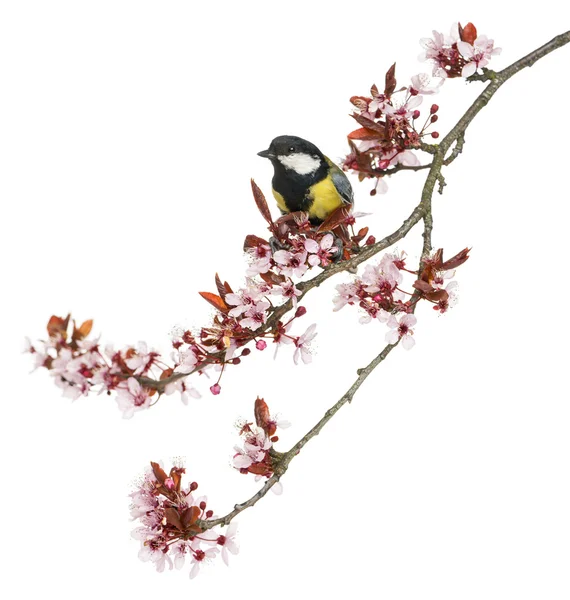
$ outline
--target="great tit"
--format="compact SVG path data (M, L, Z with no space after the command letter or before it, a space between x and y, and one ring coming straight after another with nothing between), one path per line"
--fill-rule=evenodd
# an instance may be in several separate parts
M354 203L352 187L344 172L327 157L311 142L295 136L284 135L274 138L268 149L257 153L262 157L267 158L273 163L274 173L272 181L272 191L282 214L298 211L308 212L311 225L319 225L335 210L342 205L350 206Z

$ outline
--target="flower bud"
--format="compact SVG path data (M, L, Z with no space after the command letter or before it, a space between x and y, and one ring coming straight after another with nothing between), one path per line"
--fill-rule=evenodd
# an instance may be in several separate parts
M258 340L256 343L256 348L261 351L265 349L267 347L267 343L263 340Z
M217 383L210 387L210 390L213 395L219 395L221 391L221 386Z
M431 137L435 139L439 138L439 135L441 135L437 132L432 132L431 135Z
M384 159L379 162L379 168L383 170L385 170L389 167L390 163L390 160Z
M206 513L206 518L209 519L214 515L213 510L208 510Z
M307 313L307 309L303 306L298 306L298 307L295 314L295 318L303 316Z
M418 110L414 110L412 114L412 118L415 119L419 118L420 114L420 111Z
M374 236L372 235L370 235L367 239L365 243L365 245L369 245L368 246L372 245L376 243L376 240Z
M431 109L430 107L430 112L432 115L436 113L439 109L439 106L436 104L432 104Z
M233 365L237 365L241 363L241 359L238 357L235 358L231 360L231 362Z
M192 482L190 485L190 489L191 491L195 491L198 487L198 483L196 482Z
M375 188L370 191L370 196L374 196L378 193L377 192L376 188Z
M206 508L206 503L205 501L201 501L199 505L199 506L201 510L205 510Z
M435 123L438 119L438 115L434 114L435 115L432 115L430 119L431 123Z
M241 356L247 356L251 353L251 349L249 348L244 348L242 351Z

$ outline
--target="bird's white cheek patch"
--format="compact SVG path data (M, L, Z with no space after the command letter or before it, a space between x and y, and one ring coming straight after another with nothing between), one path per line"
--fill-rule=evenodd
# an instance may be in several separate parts
M288 155L282 155L278 156L278 160L282 163L285 168L292 170L301 175L306 175L315 172L319 167L321 163L320 159L305 153L296 153Z

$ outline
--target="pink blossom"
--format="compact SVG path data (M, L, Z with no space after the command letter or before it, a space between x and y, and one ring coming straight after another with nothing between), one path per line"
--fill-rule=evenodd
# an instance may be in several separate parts
M196 355L192 348L188 349L188 350L180 352L178 359L181 363L175 368L175 372L184 373L188 374L194 371L196 367L198 360Z
M458 23L454 23L451 28L449 36L445 36L437 31L432 31L433 39L429 38L422 38L419 43L425 50L418 58L422 61L432 61L434 64L433 71L433 75L438 77L447 78L448 74L446 68L458 53L451 47L459 41Z
M167 395L170 395L176 392L180 393L183 404L188 405L189 399L191 397L197 399L201 398L201 394L190 384L183 378L167 384L164 389L164 393Z
M328 232L321 240L319 244L315 239L307 238L304 243L305 248L310 255L308 261L311 266L320 266L325 267L331 264L332 258L338 254L338 247L333 246L334 236Z
M297 297L301 296L302 292L296 287L292 280L289 279L279 286L275 286L272 290L272 294L277 295L283 296L283 298L292 300L293 307L296 308L297 304Z
M149 351L145 342L140 342L137 344L136 353L131 357L124 360L129 369L133 370L135 375L140 375L149 369L158 355L155 351Z
M390 313L383 309L373 306L365 309L368 313L359 318L359 323L364 324L370 323L373 318L377 320L382 323L387 323L390 317Z
M393 105L385 105L384 112L389 115L396 119L402 120L403 119L410 119L416 107L422 103L423 99L422 95L417 95L411 97L407 102L401 105L391 106Z
M395 165L400 164L404 166L419 166L420 162L418 158L414 152L410 150L406 150L402 151L397 151L389 160L391 166Z
M271 267L271 250L269 245L265 244L261 244L253 248L248 249L248 253L253 259L246 272L246 276L252 277L258 274L267 272Z
M253 331L257 330L262 325L266 322L268 316L266 312L271 306L269 302L265 301L261 301L253 305L245 311L245 317L239 321L241 326L249 329Z
M221 386L217 383L210 387L210 390L213 395L219 395L221 391Z
M260 288L252 281L250 280L248 287L239 291L238 293L230 293L225 296L225 300L227 304L235 307L230 310L228 314L233 317L237 317L246 312L260 300L262 296Z
M229 558L228 551L235 555L239 552L239 548L235 540L237 529L237 525L233 520L223 534L218 535L216 538L204 540L209 544L221 546L221 555L225 564L229 566Z
M493 55L499 55L503 49L494 47L494 40L488 39L486 35L480 35L475 40L473 45L462 41L457 42L457 47L462 56L469 62L462 68L462 77L468 77L474 74L478 68L485 67Z
M307 258L307 253L303 251L294 254L285 250L279 250L272 256L277 265L281 273L289 277L295 276L300 278L304 275L308 268L305 262Z
M312 361L312 357L310 349L310 342L316 337L317 333L315 332L316 324L312 324L295 342L296 347L293 358L295 364L298 364L299 356L306 365Z
M134 377L131 377L127 380L126 387L118 388L118 395L116 399L120 410L123 412L123 418L131 418L135 412L149 407L151 399L147 392Z
M404 314L401 318L399 322L393 314L386 324L392 329L386 333L385 340L390 344L394 344L401 340L402 342L402 346L406 349L411 349L415 344L412 327L418 322L415 316L411 314Z
M218 552L218 548L210 548L206 550L197 549L193 551L192 558L192 563L193 565L189 575L190 579L195 578L198 574L200 570L202 563L208 562L215 557Z
M140 560L144 562L150 561L154 563L158 572L163 572L167 563L171 570L173 566L172 560L164 550L167 546L164 537L159 536L145 540L138 554Z
M256 343L256 349L262 351L267 348L267 343L263 340L258 340Z
M439 78L439 82L432 86L430 86L432 79L430 76L425 73L420 73L411 77L412 84L409 89L411 93L427 95L435 94L439 92L439 88L443 85L445 78Z
M185 563L185 558L190 555L193 551L195 546L197 548L197 539L195 542L194 540L190 542L182 541L177 543L173 545L171 549L174 553L174 564L175 568L179 570L182 569Z
M265 432L260 428L256 428L246 434L245 433L244 448L235 447L236 454L233 458L233 466L238 469L248 468L253 464L263 461L267 452L272 446L272 442Z
M336 286L336 290L338 294L333 300L334 307L333 311L338 311L347 304L359 303L360 299L358 295L358 287L353 283L344 283Z

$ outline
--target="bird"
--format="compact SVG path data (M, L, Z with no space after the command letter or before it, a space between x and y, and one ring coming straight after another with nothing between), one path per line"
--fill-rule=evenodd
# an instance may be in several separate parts
M259 156L270 160L274 169L272 184L272 191L282 215L298 211L308 212L310 223L314 226L321 224L331 213L341 206L352 206L354 202L352 186L343 171L327 157L312 143L300 137L289 135L282 135L273 139L268 149L258 152Z

